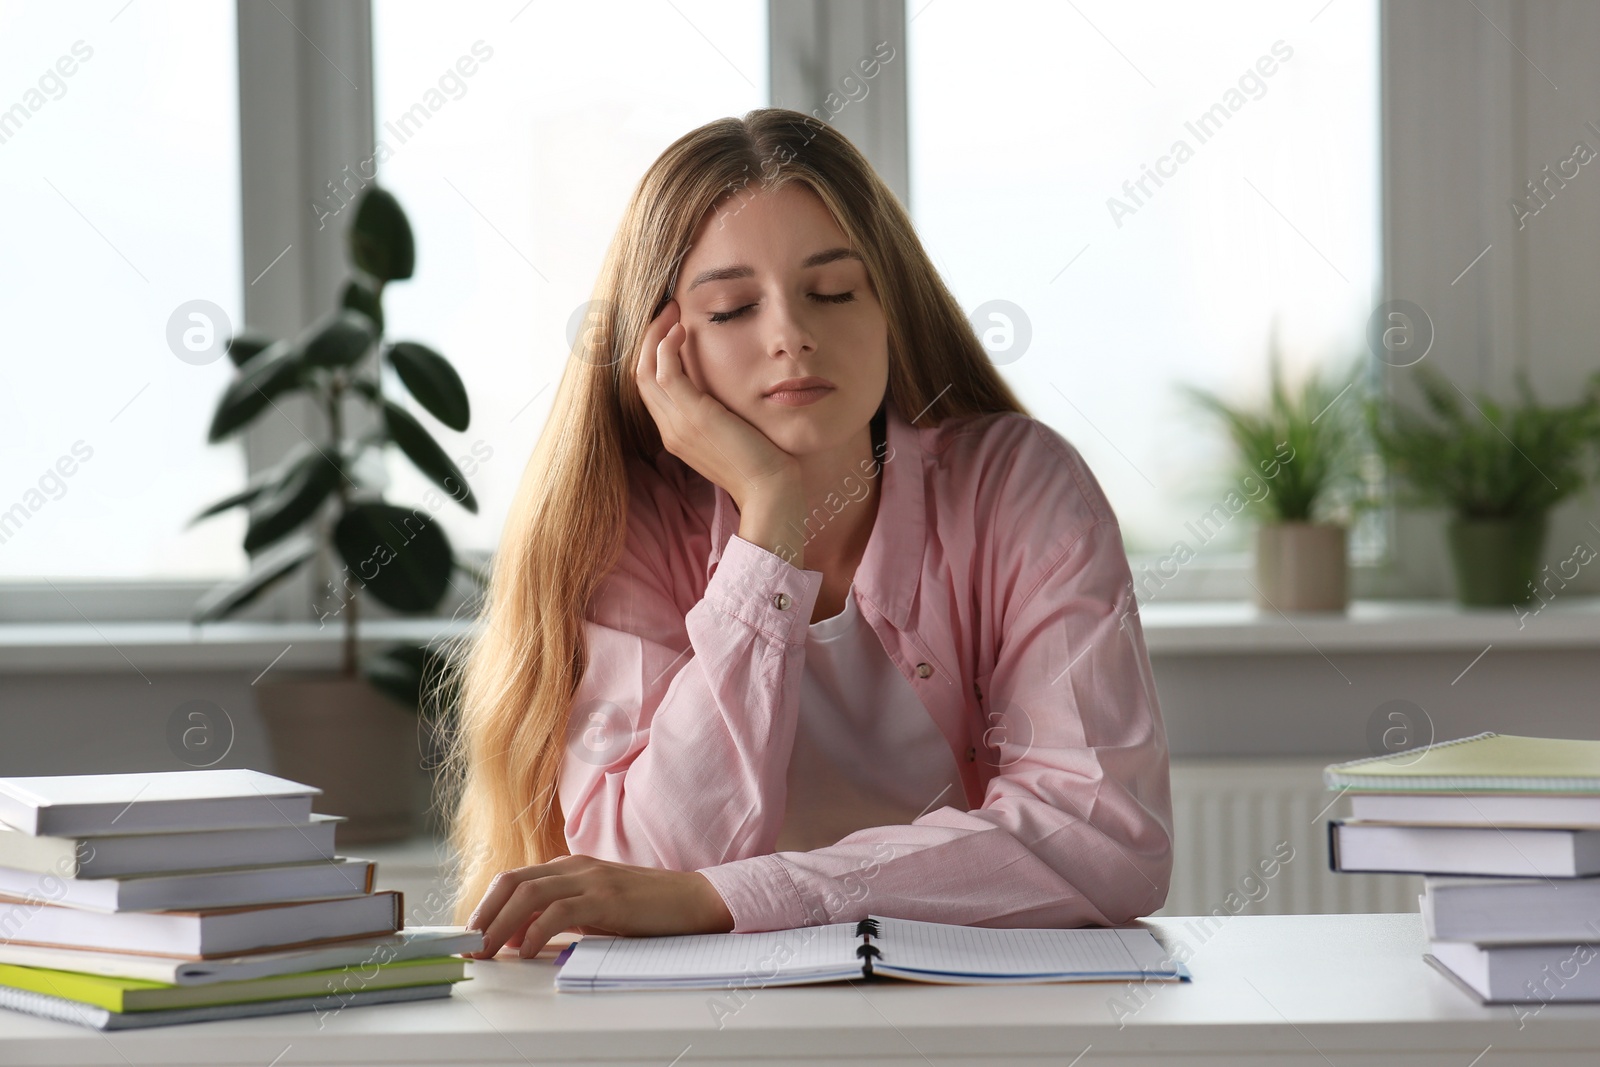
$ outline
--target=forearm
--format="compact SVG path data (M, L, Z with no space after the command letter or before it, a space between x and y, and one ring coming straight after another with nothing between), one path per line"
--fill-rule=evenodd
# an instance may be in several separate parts
M1127 838L1076 819L1030 845L1002 824L1026 823L1039 827L1060 817L1037 801L966 813L942 808L909 825L866 828L822 849L749 858L702 870L727 903L739 933L859 919L873 913L934 922L997 927L1058 927L1120 924L1160 908L1170 880L1171 850L1167 828L1153 815Z
M611 627L590 628L590 668L575 700L575 715L602 702L629 714L627 743L590 758L579 746L570 747L562 778L562 803L571 851L626 863L689 870L772 851L785 809L787 768L797 719L806 628L822 576L789 566L740 537L730 539L702 599L684 617L690 648L676 653Z

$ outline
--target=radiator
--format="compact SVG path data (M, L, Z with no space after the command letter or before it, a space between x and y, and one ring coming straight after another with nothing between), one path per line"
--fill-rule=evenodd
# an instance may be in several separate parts
M1328 868L1327 821L1346 814L1347 802L1323 786L1321 771L1331 760L1173 760L1171 770L1174 829L1174 866L1168 900L1157 916L1228 914L1284 914L1418 911L1421 876L1333 873Z

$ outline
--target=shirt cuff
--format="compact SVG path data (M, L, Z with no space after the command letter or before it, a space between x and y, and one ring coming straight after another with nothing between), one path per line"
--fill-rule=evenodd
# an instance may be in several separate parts
M708 879L722 898L734 920L734 933L795 929L807 925L804 905L787 869L776 854L767 854L700 869L696 872Z
M730 536L705 591L704 598L725 612L755 627L780 642L803 645L823 577L823 571L799 569L779 556L735 534Z

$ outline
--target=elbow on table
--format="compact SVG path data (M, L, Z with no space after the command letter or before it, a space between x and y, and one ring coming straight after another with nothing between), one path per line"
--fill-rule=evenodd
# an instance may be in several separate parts
M1111 902L1103 910L1109 925L1123 925L1151 915L1162 908L1165 904L1169 889L1169 878L1152 876L1152 884L1141 880L1136 884L1129 883L1127 894Z
M1148 916L1164 907L1169 894L1173 864L1170 834L1166 846L1158 855L1129 856L1130 862L1127 866L1127 876L1122 883L1122 891L1102 908L1109 924L1122 925Z

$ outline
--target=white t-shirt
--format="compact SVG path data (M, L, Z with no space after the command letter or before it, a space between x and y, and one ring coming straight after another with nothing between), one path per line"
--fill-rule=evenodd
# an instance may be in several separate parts
M776 851L805 851L830 845L858 829L871 826L908 824L920 814L948 805L965 810L964 788L950 747L906 679L890 660L876 634L859 613L851 583L841 614L809 624L794 747L789 766L786 815L777 842Z

